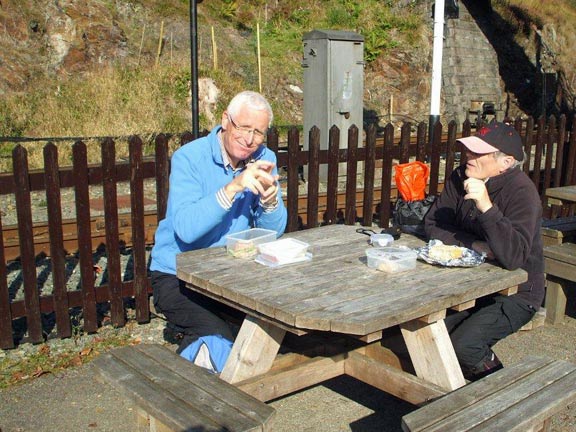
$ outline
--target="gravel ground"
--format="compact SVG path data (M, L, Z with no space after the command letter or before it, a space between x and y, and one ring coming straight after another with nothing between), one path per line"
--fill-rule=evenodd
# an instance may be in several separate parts
M102 431L127 432L133 430L134 406L110 386L99 381L91 365L87 364L80 367L68 369L60 373L44 375L24 384L0 390L0 432L46 431ZM340 377L269 403L277 409L277 425L274 430L279 432L300 431L329 432L335 431L400 432L401 417L415 407L349 377ZM576 306L572 297L564 323L554 326L547 325L528 331L520 331L495 345L495 351L506 365L531 354L537 354L576 362ZM78 353L92 337L105 337L111 332L126 334L136 342L165 344L174 350L177 346L164 340L165 321L154 317L149 324L139 325L131 321L123 329L114 329L110 326L104 326L97 334L83 336L75 340L51 340L47 342L53 352L75 349ZM576 432L576 407L575 403L553 418L552 432ZM43 346L24 343L14 350L0 351L0 357L22 358L31 355Z
M134 406L113 388L99 381L91 365L87 364L56 373L44 375L0 391L0 432L51 431L102 431L127 432L133 430ZM401 417L412 410L413 406L365 384L348 377L340 377L316 386L270 402L277 410L275 431L283 432L294 431L330 432L335 431L399 432ZM576 362L576 308L574 296L572 295L564 323L556 326L545 326L515 334L497 344L494 349L505 365L531 354L536 354ZM109 325L102 326L96 334L77 336L63 340L55 338L52 318L47 316L44 323L49 337L46 344L34 345L26 342L26 333L22 330L20 346L12 350L0 350L0 359L23 359L33 355L47 345L53 355L66 352L80 353L93 339L122 335L128 337L135 343L162 343L175 351L176 345L164 338L165 322L155 316L148 324L138 325L131 319L124 328L116 329ZM576 432L576 404L555 416L551 432ZM51 292L50 260L38 260L38 284L43 293ZM16 298L22 295L20 271L17 264L12 264L7 271L11 294ZM76 259L71 255L67 268L68 288L76 290L79 278ZM3 225L15 223L14 207L0 197ZM124 280L131 279L130 254L128 250L122 254ZM106 269L106 255L94 254L95 264ZM96 280L97 284L106 282L104 272ZM63 202L73 201L73 196L63 195ZM103 322L106 323L106 310L102 309ZM73 212L62 216L72 218ZM125 193L124 189L119 189L118 195ZM81 314L76 317L81 326ZM43 199L41 194L32 201ZM43 220L40 214L35 220ZM63 205L69 209L74 207Z

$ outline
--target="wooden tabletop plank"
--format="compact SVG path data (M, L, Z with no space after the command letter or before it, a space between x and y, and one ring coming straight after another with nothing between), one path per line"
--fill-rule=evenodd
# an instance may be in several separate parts
M334 332L336 327L344 327L344 322L350 321L352 325L360 323L363 327L372 323L374 319L370 312L375 311L376 318L392 317L392 321L396 321L396 311L412 310L414 304L415 292L425 288L434 276L422 273L412 274L406 272L403 276L399 274L392 281L375 273L376 280L370 285L363 285L361 281L366 280L365 274L350 279L347 284L340 286L332 296L328 297L324 296L315 298L306 303L285 305L283 309L297 314L297 325L305 327L312 325L317 321L323 321L330 322L330 327ZM363 330L351 332L355 334L362 334ZM381 312L382 307L386 307L386 313ZM380 324L374 324L375 329ZM456 271L454 268L448 271ZM387 326L378 328L387 328Z
M308 263L295 264L281 268L269 269L249 259L234 258L226 254L225 248L212 248L205 254L185 253L178 255L178 277L183 280L212 293L251 308L256 308L253 291L278 291L299 279L302 271L301 267ZM336 237L325 234L321 236L311 236L311 241L317 237L323 240L323 244L329 252L324 254L327 259L340 259L338 249L333 247L338 245L340 240ZM365 235L354 233L357 239L367 239ZM234 289L230 290L226 288L234 282ZM310 274L318 273L316 265ZM253 283L256 278L258 283ZM314 246L310 249L314 252Z
M553 259L573 265L576 265L576 243L562 243L564 244L548 246L544 248L544 256L547 258Z
M570 185L568 186L550 188L546 189L545 195L548 197L553 198L559 199L563 201L570 202L576 202L576 185Z
M335 270L327 266L321 266L321 269L330 269L319 271L320 275L315 275L311 278L307 276L306 282L313 281L308 286L304 286L295 292L290 291L290 297L279 291L259 298L263 304L272 304L276 307L275 318L282 320L291 320L313 310L321 310L326 307L334 304L343 302L347 303L352 300L358 301L375 293L380 297L382 290L387 289L386 284L385 274L376 270L368 269L364 263L355 262L359 257L355 256L350 262L342 262ZM323 329L328 329L329 325L325 322Z
M474 268L447 268L419 262L414 270L393 274L389 274L367 267L365 253L368 247L367 236L356 232L355 226L331 225L323 227L290 233L290 236L309 243L313 257L311 261L270 269L251 260L244 260L228 256L223 248L186 252L178 256L178 276L193 285L198 290L211 293L258 315L264 315L287 325L308 330L330 330L360 335L369 333L457 305L520 283L526 280L526 274L523 270L509 271L488 263ZM421 246L424 242L412 236L404 234L394 245Z
M313 242L315 238L323 241L322 261L314 260L310 269L310 263L295 264L281 268L267 269L261 265L251 260L242 260L240 267L237 260L226 255L224 248L220 248L220 254L210 254L211 267L205 260L200 259L195 255L185 253L179 256L179 277L184 280L212 293L251 308L274 316L267 302L260 303L256 300L268 294L282 293L285 298L284 289L290 289L291 293L295 292L295 282L301 279L302 268L306 268L307 275L314 275L314 280L308 279L301 286L305 292L316 283L323 283L333 277L333 271L327 263L331 261L340 261L343 256L343 252L335 246L341 245L342 239L327 232L323 234L306 237L306 241ZM352 238L362 245L362 251L368 247L367 236L359 234L352 230ZM235 284L233 290L226 289L231 283ZM315 245L311 243L311 249L314 254ZM347 278L346 273L340 273L342 278ZM212 271L211 266L217 270ZM192 267L193 271L188 270Z
M341 305L329 308L323 312L331 312L335 319L331 320L331 331L350 333L354 327L362 332L369 331L373 328L387 328L397 321L404 322L422 317L467 301L472 295L475 299L481 293L491 294L501 286L501 281L485 275L478 276L475 280L479 287L474 293L469 290L458 291L454 289L454 280L445 280L437 285L428 283L417 289L406 290L407 295L394 305L388 305L381 295L363 299L366 307L361 309L361 314L346 305ZM381 315L379 308L388 307L386 316ZM518 281L525 280L522 274Z
M486 272L469 274L468 279L460 274L461 269L453 268L438 268L438 273L425 271L416 273L407 272L395 275L393 282L386 283L387 279L383 279L376 287L363 285L366 278L365 274L357 278L350 278L346 283L333 289L330 296L324 295L313 297L304 301L282 305L282 312L287 315L292 312L297 318L297 327L314 328L324 321L324 329L328 328L326 321L330 321L330 330L356 334L362 334L370 328L386 328L401 319L405 320L414 319L424 315L462 303L478 296L478 291L489 293L497 291L501 286L501 280ZM459 277L459 284L465 286L468 282L472 283L471 289L463 290L461 294L455 290L453 282L455 277ZM362 329L354 331L345 328L347 324L353 327L360 325ZM517 281L525 280L521 272ZM284 320L284 316L277 314L276 318ZM381 308L387 308L386 313L382 312ZM422 262L422 266L433 267ZM386 275L378 271L372 271L378 274ZM403 315L398 314L403 311Z

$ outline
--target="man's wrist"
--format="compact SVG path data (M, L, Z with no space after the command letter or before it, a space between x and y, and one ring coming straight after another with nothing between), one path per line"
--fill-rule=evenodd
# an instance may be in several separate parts
M492 203L488 203L490 204L484 205L481 207L477 205L478 210L482 213L484 213L491 209L493 207Z
M226 191L226 187L225 186L223 187L217 191L216 196L217 200L220 205L220 206L226 210L230 210L232 206L235 197L235 193L231 198Z
M234 181L229 182L231 183L226 184L223 188L225 192L230 200L233 200L236 194L242 191L242 188L234 184Z
M260 205L264 210L266 212L271 212L277 209L279 204L278 198L276 197L275 199L269 202L265 202L261 200L260 201Z

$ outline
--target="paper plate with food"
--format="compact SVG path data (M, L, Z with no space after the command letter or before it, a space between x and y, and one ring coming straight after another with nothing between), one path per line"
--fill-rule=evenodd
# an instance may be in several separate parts
M483 263L486 257L483 253L481 254L473 250L463 247L451 245L445 245L441 240L430 240L428 244L422 247L416 249L419 258L431 264L435 264L444 266L461 267L474 267Z

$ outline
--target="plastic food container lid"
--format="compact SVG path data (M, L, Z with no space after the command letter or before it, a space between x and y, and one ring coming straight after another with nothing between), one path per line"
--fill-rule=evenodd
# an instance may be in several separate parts
M292 238L286 238L270 242L259 244L258 249L263 259L273 262L280 262L299 258L305 255L309 247L308 243Z
M394 239L392 235L383 233L385 234L372 234L370 237L370 243L374 246L381 247L385 247L391 245L394 241Z

